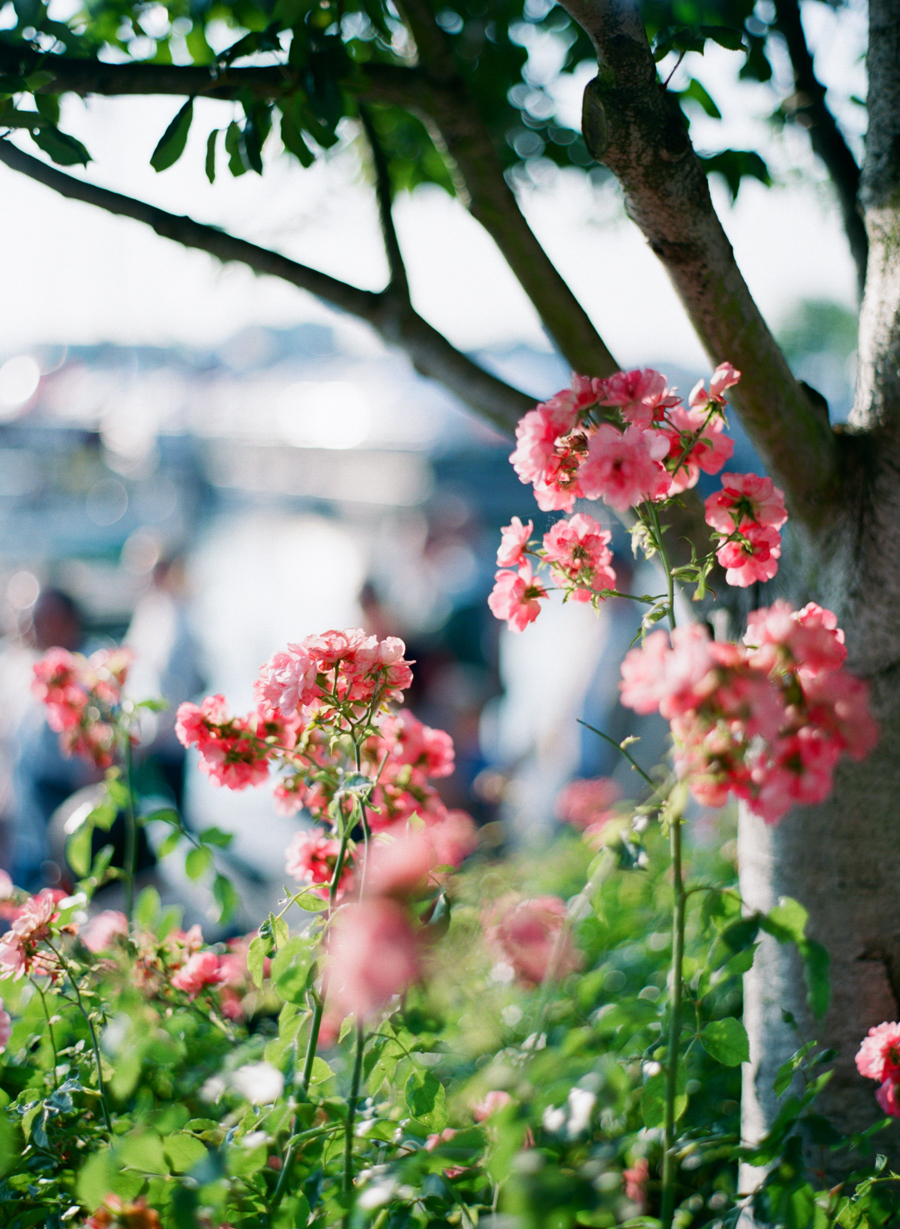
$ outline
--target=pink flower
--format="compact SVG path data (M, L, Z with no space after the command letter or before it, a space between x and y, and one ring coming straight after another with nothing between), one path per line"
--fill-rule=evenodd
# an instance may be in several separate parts
M781 536L775 528L745 522L740 531L740 537L723 542L716 551L716 557L721 566L726 569L726 583L738 587L746 587L756 582L768 581L776 574L781 551Z
M679 493L694 486L698 479L700 470L712 474L719 472L730 458L734 447L734 441L724 434L724 421L717 415L707 420L708 414L699 410L686 411L680 406L673 409L668 417L673 429L664 428L664 433L669 441L669 451L667 461L672 477L669 495Z
M689 397L689 405L693 408L706 409L710 403L724 404L724 394L726 390L739 382L741 373L735 370L729 362L723 362L716 369L710 381L710 391L706 393L703 380L699 381L692 391Z
M571 594L575 600L589 601L591 591L597 592L615 587L616 577L611 565L612 555L608 547L612 533L603 529L593 517L580 513L567 520L558 521L543 538L545 558L561 576L563 583L574 583L576 587Z
M618 407L625 421L643 428L652 427L662 417L666 407L677 404L679 398L669 393L664 375L652 369L616 373L607 379L594 382L597 399L599 405Z
M614 816L614 805L622 798L622 790L612 778L599 777L590 779L575 779L564 788L556 799L555 814L561 820L583 829L602 824Z
M56 961L50 952L40 950L40 946L54 934L52 923L59 918L54 893L47 891L27 899L8 930L0 938L0 977L19 977L32 974L49 974L55 969Z
M500 571L495 574L495 586L488 599L488 604L495 617L506 620L512 631L520 632L538 617L540 610L539 601L548 595L542 585L534 579L530 563L526 562L520 566L518 572Z
M580 967L581 960L566 924L566 906L558 896L546 896L525 900L508 895L484 912L483 920L486 942L504 962L511 965L520 981L528 985L540 985L546 978L560 980Z
M533 522L529 520L528 524L524 526L519 518L514 516L510 524L502 529L501 543L497 553L497 564L502 567L516 567L525 560L524 550L528 542L533 529Z
M884 1022L878 1026L873 1026L861 1044L855 1060L859 1073L880 1083L886 1080L900 1081L900 1022Z
M644 715L658 709L667 718L697 706L715 683L709 676L717 662L717 655L705 627L697 623L675 629L670 648L668 634L662 630L650 633L642 646L629 651L622 663L620 689L622 704Z
M430 829L418 829L410 831L404 830L393 838L383 833L371 847L364 869L364 890L366 895L397 898L402 901L419 896L426 890L431 873L438 864Z
M664 497L669 488L670 478L661 462L669 451L669 442L663 433L630 426L623 433L610 424L604 422L588 440L587 456L579 472L579 480L584 497L600 499L621 512L646 500L656 500Z
M253 687L254 697L260 705L273 712L288 715L313 702L319 694L319 688L316 681L317 665L301 645L289 644L286 652L276 652L260 669L260 673Z
M476 1122L483 1122L510 1103L512 1099L509 1093L503 1090L491 1090L478 1102L472 1107L474 1117Z
M635 1162L633 1166L623 1171L623 1181L626 1198L637 1205L643 1212L647 1204L647 1188L649 1176L649 1164L647 1158L641 1157Z
M788 520L782 491L775 487L771 479L752 474L723 473L722 477L723 489L705 500L706 523L719 532L730 536L736 529L744 532L745 526L754 525L778 529Z
M287 873L300 883L324 885L315 890L322 899L329 899L331 883L340 850L340 842L315 831L297 833L285 853ZM353 859L347 856L337 886L336 900L340 900L353 880Z
M853 760L860 761L866 758L878 743L880 733L878 725L869 711L867 684L844 670L840 669L810 677L798 671L807 709L806 720L828 733Z
M876 1099L883 1112L890 1116L900 1117L900 1088L897 1083L891 1080L886 1080L876 1092Z
M770 607L753 612L748 617L744 643L753 648L752 660L768 670L787 661L795 665L800 679L810 679L824 671L836 671L843 663L847 654L843 632L837 625L837 617L831 612L811 602L800 611L795 611L785 600L778 600Z
M113 910L105 910L90 918L88 922L80 929L79 938L91 952L96 953L108 950L112 946L115 939L120 936L127 936L129 932L129 921L123 913Z
M172 978L172 984L175 988L183 991L192 997L196 997L204 987L218 985L221 980L218 955L210 950L192 953L182 968L177 971Z
M420 976L421 956L419 939L413 930L406 909L393 899L373 898L342 906L336 913L329 928L326 944L326 1012L331 1025L354 1013L360 1021L369 1020L388 1005L393 997L404 992Z

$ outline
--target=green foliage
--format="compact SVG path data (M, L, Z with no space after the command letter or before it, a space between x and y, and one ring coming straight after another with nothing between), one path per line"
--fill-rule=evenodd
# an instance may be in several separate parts
M149 6L142 0L92 0L65 23L51 18L44 0L15 0L16 26L0 33L0 40L8 49L43 53L51 43L84 60L106 56L162 65L187 63L210 70L210 84L233 68L260 64L284 66L284 89L269 100L248 89L237 92L236 107L224 103L222 121L207 136L205 170L211 183L216 176L216 135L224 130L228 169L234 175L262 171L266 157L281 148L306 167L346 135L345 121L354 119L371 71L384 67L398 72L394 101L371 108L395 193L427 182L455 192L453 164L421 118L420 82L409 72L408 101L402 98L404 74L410 69L410 36L389 0L218 0L201 4L168 0L163 21L160 6ZM462 88L487 127L504 170L526 170L538 160L560 167L585 169L593 163L579 131L561 114L557 101L568 82L595 58L589 40L563 9L544 0L501 0L487 8L478 0L456 0L452 6L434 3L435 36L443 41ZM720 108L698 76L707 43L725 48L741 58L740 76L759 82L770 80L769 38L780 30L777 16L761 19L751 0L646 0L641 9L662 75L668 75L676 57L690 56L692 78L677 96L681 104L697 103L712 120L720 118ZM51 159L68 166L90 160L86 148L58 128L58 99L37 93L51 78L36 60L36 70L8 71L0 86L10 100L32 95L36 109L8 106L3 125L24 128ZM770 182L768 168L756 152L721 147L710 149L703 160L709 172L723 175L734 197L744 177ZM183 155L193 112L193 98L188 99L162 134L149 162L159 172ZM782 101L773 96L773 113ZM274 130L281 142L268 140Z

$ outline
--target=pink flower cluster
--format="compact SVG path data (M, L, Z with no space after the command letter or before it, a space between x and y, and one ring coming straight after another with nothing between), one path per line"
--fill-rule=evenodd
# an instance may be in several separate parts
M726 583L738 587L746 587L753 583L771 579L777 571L781 545L780 529L788 519L782 492L774 486L771 479L753 474L726 474L722 475L722 490L708 497L705 503L706 521L715 531L720 543L716 551L717 560L726 570Z
M878 729L868 710L867 686L841 667L847 652L834 614L812 603L799 612L781 601L750 615L743 644L716 642L700 624L679 628L671 636L659 630L626 655L622 665L621 702L639 713L658 711L670 721L675 744L676 769L700 803L721 806L730 792L747 801L752 811L773 824L794 805L821 802L830 792L834 768L843 752L860 761L877 742Z
M60 736L60 744L65 754L75 754L91 760L99 767L105 769L112 765L115 746L115 714L122 701L122 691L132 659L131 653L124 649L99 650L88 658L61 648L52 648L35 664L32 691L47 707L47 722Z
M421 975L426 944L425 933L412 905L425 894L439 864L440 853L428 829L419 829L390 838L381 838L371 847L361 879L365 886L361 897L338 908L331 919L326 939L324 987L326 1000L325 1033L331 1035L347 1015L354 1014L361 1021L368 1020L387 1007L395 995L404 993Z
M59 958L48 945L48 940L58 940L61 934L76 934L78 928L70 922L60 928L58 902L66 896L63 891L56 889L44 889L36 895L29 897L20 905L10 911L11 926L0 938L0 978L10 977L17 979L27 976L46 976L54 979L60 974Z
M589 515L580 513L559 521L544 536L541 548L531 544L532 520L524 525L517 516L503 530L496 562L503 568L515 568L516 571L497 571L495 587L487 602L496 617L507 620L513 631L520 631L537 617L540 610L539 602L548 595L544 585L535 579L529 554L548 565L555 587L562 589L570 599L580 602L602 599L607 590L614 589L616 581L609 544L612 534Z
M739 381L739 373L727 362L717 367L707 390L702 380L694 387L685 406L660 373L650 369L621 372L603 381L573 374L572 385L525 415L517 427L517 446L510 459L522 482L532 483L540 509L572 512L576 499L602 500L617 511L670 498L697 484L700 472L719 473L732 455L734 442L724 432L725 392ZM544 537L542 549L530 543L533 524L514 519L503 530L497 561L502 570L497 572L489 604L494 614L519 632L537 617L548 589L535 575L531 556L548 564L556 586L578 601L600 601L616 582L608 546L610 535L590 516L579 514L554 526ZM755 475L725 474L723 490L706 500L707 521L716 532L718 561L727 569L727 582L742 587L774 576L780 554L780 528L787 518L781 493L766 479Z
M202 704L184 703L177 710L176 733L183 745L196 747L200 755L200 767L215 783L237 790L266 781L271 761L290 757L307 771L320 750L324 752L328 742L320 735L323 725L343 729L369 711L373 714L389 701L399 699L412 680L410 665L403 657L405 646L401 640L391 637L381 641L357 628L309 637L276 654L262 666L253 690L259 708L246 717L232 717L221 694L205 698ZM308 803L307 797L291 797L291 783L286 783L278 796L290 811Z
M900 1022L885 1022L870 1029L856 1056L856 1065L862 1076L876 1080L879 1085L876 1095L876 1100L883 1111L890 1116L900 1117Z
M559 981L581 967L581 957L574 944L566 919L566 907L563 900L555 896L544 896L525 900L514 894L507 894L483 912L482 921L487 945L501 961L511 966L517 979L526 986L538 986L546 980Z

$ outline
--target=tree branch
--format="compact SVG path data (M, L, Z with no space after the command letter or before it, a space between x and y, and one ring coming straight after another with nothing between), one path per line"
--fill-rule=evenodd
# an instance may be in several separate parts
M862 175L861 196L870 246L869 267L860 325L859 365L856 400L851 422L861 428L889 428L894 438L894 457L900 450L900 366L897 357L900 352L900 219L900 0L870 0L868 69L869 79L869 127L866 157Z
M589 150L615 173L623 187L627 208L665 267L713 364L729 359L743 373L733 399L753 443L788 497L794 514L811 526L822 524L834 507L839 475L835 439L824 412L814 406L796 380L756 306L736 264L731 246L712 207L706 176L692 148L682 116L673 98L660 86L643 25L635 6L625 0L563 0L564 6L592 38L598 53L599 75L585 90L584 131Z
M506 181L491 138L454 64L443 33L431 14L417 3L413 24L418 46L444 49L433 57L423 54L418 68L380 63L365 64L358 79L342 83L361 99L411 109L437 130L464 183L468 209L491 236L541 317L544 327L568 362L578 371L603 377L619 369L586 313L537 240ZM276 99L293 93L299 82L288 66L234 68L218 71L214 68L137 63L111 64L63 55L39 53L30 48L0 43L0 72L23 76L38 70L54 74L38 92L113 95L171 94L228 100L245 91L258 98Z
M777 27L784 37L793 69L796 89L796 104L793 111L794 117L803 117L808 126L812 148L825 165L835 187L852 256L856 264L860 298L864 290L868 253L868 240L858 200L860 173L856 162L826 102L826 90L816 77L813 59L805 37L798 0L775 0Z
M224 262L239 261L256 272L280 278L336 307L368 322L389 342L404 347L419 372L443 383L451 392L507 433L511 433L520 416L533 406L534 399L489 374L458 350L411 308L407 299L389 287L382 293L360 289L277 253L182 216L174 215L141 201L74 178L21 151L8 140L0 139L0 161L70 199L85 202L115 215L132 218L151 227L158 234L190 248L202 250Z
M368 109L360 104L359 112L360 120L370 147L375 175L375 190L380 221L390 273L390 282L397 292L404 295L409 301L409 288L407 274L394 224L392 210L392 197L388 166L383 150L374 128Z
M420 92L416 102L436 126L466 185L469 211L489 233L538 312L549 335L576 371L607 377L619 368L582 306L550 260L530 228L507 181L489 133L455 64L450 41L436 22L433 9L425 0L401 0L400 11L413 35L419 55L418 73L427 80L429 89Z

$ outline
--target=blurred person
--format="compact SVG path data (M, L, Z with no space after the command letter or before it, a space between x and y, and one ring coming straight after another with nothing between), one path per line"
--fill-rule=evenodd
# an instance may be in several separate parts
M123 642L135 655L129 676L129 694L138 699L162 697L169 707L151 716L141 754L139 783L144 793L168 793L180 813L184 810L186 751L175 735L175 715L179 704L202 696L206 682L199 642L191 623L190 608L183 555L160 558L153 568L150 587L137 603Z
M13 781L14 800L9 858L9 871L16 885L33 892L45 886L55 886L62 878L63 868L50 858L49 828L53 815L74 792L99 780L102 775L94 766L79 758L63 756L58 737L46 723L44 706L31 697L22 714L12 739L14 748ZM70 594L58 588L45 588L38 596L22 628L22 640L31 651L31 661L51 648L58 647L74 652L82 650L84 639L84 620L78 604Z

